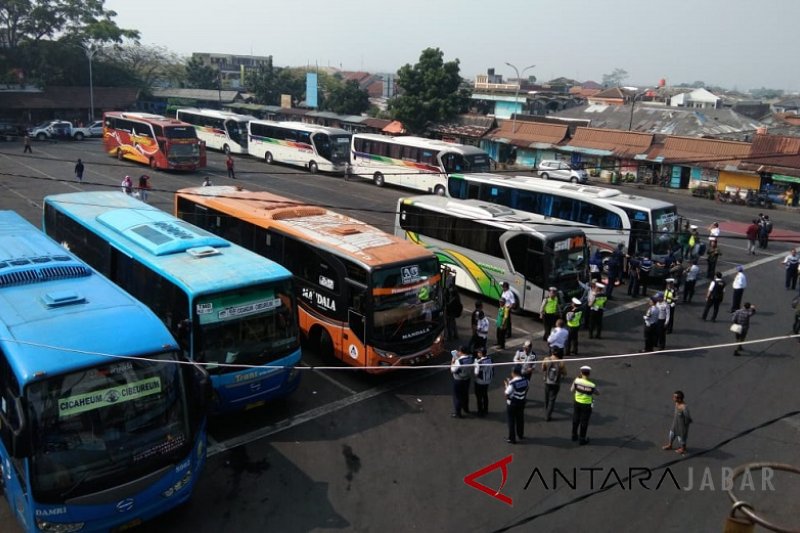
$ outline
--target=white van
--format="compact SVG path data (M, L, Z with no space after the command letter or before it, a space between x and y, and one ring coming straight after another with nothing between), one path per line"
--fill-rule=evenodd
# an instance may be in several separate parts
M555 179L577 183L586 183L588 180L588 174L585 170L573 168L568 162L555 160L543 160L538 163L537 169L539 176L544 179Z

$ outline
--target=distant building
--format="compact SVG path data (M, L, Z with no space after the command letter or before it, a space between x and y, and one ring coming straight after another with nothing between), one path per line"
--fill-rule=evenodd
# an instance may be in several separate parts
M721 107L722 99L707 90L702 88L698 88L690 92L681 93L670 98L669 105L673 107L681 107L707 109L715 109Z
M223 88L230 88L237 89L243 87L243 81L248 72L252 72L256 70L261 66L267 66L273 57L269 56L259 56L195 52L191 55L193 59L199 59L203 64L219 71L221 78Z

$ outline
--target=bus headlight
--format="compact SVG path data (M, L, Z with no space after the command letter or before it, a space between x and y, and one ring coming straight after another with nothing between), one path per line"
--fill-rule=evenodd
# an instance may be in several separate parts
M166 490L162 492L163 496L168 498L173 496L173 495L181 490L188 485L191 480L191 470L188 470L184 476L177 482Z
M60 533L69 533L79 531L84 528L85 523L81 522L73 523L56 523L48 522L37 517L36 522L37 528L41 531L45 532Z
M375 348L374 350L377 355L383 358L391 359L397 356L396 355L395 353Z

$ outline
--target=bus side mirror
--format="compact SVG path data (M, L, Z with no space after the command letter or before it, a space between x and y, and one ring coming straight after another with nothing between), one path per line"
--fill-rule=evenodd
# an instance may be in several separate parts
M23 458L29 456L31 451L30 440L27 430L27 421L25 408L21 398L15 396L12 406L12 411L8 413L0 411L0 426L2 430L10 433L11 448L10 453L14 458Z
M182 365L186 371L185 375L190 393L190 403L192 406L192 422L195 427L199 424L203 417L205 417L212 399L213 391L211 380L209 375L205 368L201 365L194 364Z

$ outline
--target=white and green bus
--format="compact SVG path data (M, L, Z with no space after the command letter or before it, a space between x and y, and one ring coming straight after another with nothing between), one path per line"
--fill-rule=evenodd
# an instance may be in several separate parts
M455 172L488 172L490 168L490 157L486 152L474 146L451 143L443 141L410 136L393 137L375 134L353 134L351 161L353 174L372 180L379 187L387 183L440 195L445 195L448 175Z
M434 251L441 262L456 272L456 285L496 301L502 295L502 282L508 282L517 299L520 309L537 313L549 287L555 286L565 298L580 297L582 292L579 282L588 279L588 249L584 232L575 226L543 224L541 218L504 207L476 200L455 200L433 195L400 198L395 223L395 233Z
M224 153L247 154L248 137L247 132L247 123L251 120L255 120L255 117L216 110L209 109L181 108L176 111L176 118L194 126L199 139L205 142L207 147Z
M344 173L349 157L351 134L343 129L319 126L297 122L280 122L261 120L251 120L248 124L248 153L268 164L275 162L289 164L306 168L312 173L319 171L338 173Z

